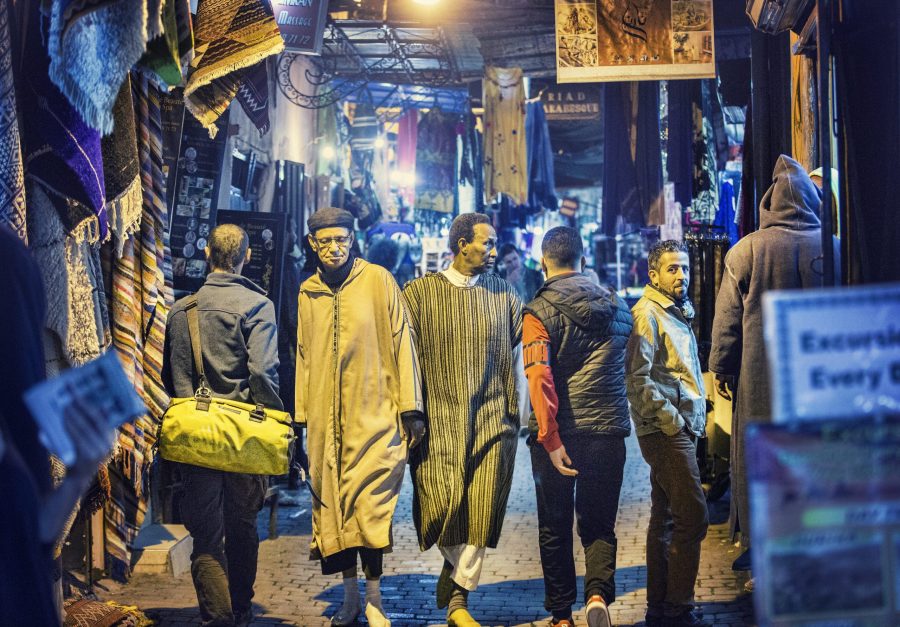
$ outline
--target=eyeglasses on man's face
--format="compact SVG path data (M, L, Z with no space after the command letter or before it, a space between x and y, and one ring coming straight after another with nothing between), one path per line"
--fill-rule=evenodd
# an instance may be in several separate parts
M335 236L331 237L315 238L314 239L318 245L324 248L329 248L333 245L335 245L339 248L346 248L350 243L353 236Z

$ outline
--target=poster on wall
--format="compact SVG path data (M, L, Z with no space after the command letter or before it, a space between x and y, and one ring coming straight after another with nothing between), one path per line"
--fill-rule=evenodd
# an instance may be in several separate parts
M228 111L216 123L219 129L215 139L210 139L208 131L191 115L185 115L174 181L173 197L170 206L170 243L173 267L173 282L175 290L194 293L203 285L207 272L204 250L210 233L216 222L216 208L227 136Z
M280 311L281 280L286 230L286 213L265 213L227 210L217 212L216 224L235 224L247 232L250 244L251 258L243 267L242 276L246 277L264 289L268 298L274 303L276 312Z
M555 0L557 68L557 80L561 83L712 78L715 74L712 0Z
M317 55L321 53L324 29L326 23L328 0L272 0L273 9L278 26L288 52Z

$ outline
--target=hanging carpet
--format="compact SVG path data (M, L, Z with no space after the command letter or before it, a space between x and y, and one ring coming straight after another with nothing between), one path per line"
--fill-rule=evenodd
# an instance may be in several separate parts
M76 109L87 125L105 134L112 132L114 121L112 111L119 89L130 69L143 55L149 39L161 33L160 2L136 2L132 0L52 0L47 42L50 59L49 77Z
M125 78L113 109L113 115L115 122L113 133L102 138L101 145L104 176L108 201L107 211L110 228L113 235L117 254L121 256L125 240L139 228L142 210L142 195L134 112L130 77Z
M8 0L0 0L0 222L9 226L23 242L28 243L26 224L26 199L24 183L24 173L17 115L16 98L13 73L12 44L10 36L10 14Z
M237 99L244 111L262 136L270 129L270 122L268 110L269 100L269 83L267 61L262 61L248 71L237 93Z
M195 26L195 55L190 66L184 95L186 107L214 137L217 131L215 121L227 108L237 93L247 69L269 56L282 52L284 45L270 5L266 0L199 0Z

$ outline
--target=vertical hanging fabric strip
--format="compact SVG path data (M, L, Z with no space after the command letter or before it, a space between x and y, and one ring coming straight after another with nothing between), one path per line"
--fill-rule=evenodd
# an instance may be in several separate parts
M12 65L12 45L10 35L10 14L8 0L0 0L0 222L10 227L23 242L27 243L24 176Z
M126 245L122 257L116 260L113 278L114 294L114 341L125 368L148 407L148 414L120 428L120 454L116 460L126 480L114 493L107 507L107 559L112 574L121 580L130 574L130 546L140 527L147 509L147 471L152 458L151 450L159 422L169 400L161 381L161 370L166 318L174 300L165 201L165 181L162 171L162 134L158 87L145 76L133 75L133 87L143 198L141 229Z

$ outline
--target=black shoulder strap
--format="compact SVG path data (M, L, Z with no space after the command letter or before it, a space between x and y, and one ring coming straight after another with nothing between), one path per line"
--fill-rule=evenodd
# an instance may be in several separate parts
M190 339L193 356L194 366L199 375L199 387L202 389L207 387L207 383L203 366L202 353L202 348L199 329L198 300L196 294L189 297L185 307L185 311L187 315Z

